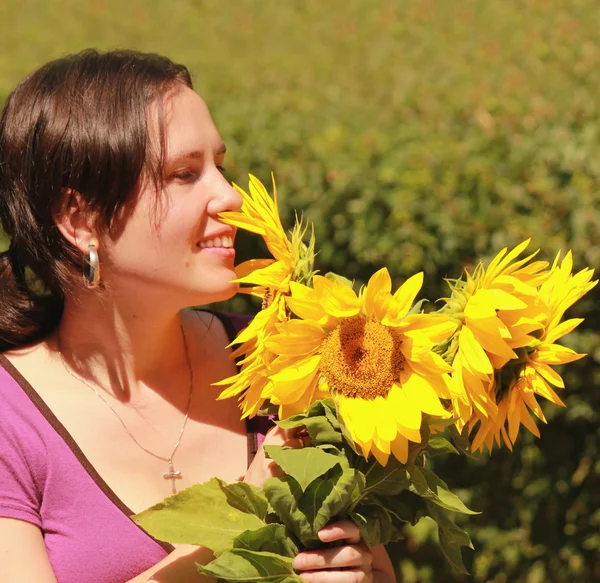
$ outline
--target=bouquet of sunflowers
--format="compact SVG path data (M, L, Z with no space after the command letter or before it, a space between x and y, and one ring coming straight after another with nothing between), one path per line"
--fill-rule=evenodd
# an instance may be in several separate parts
M424 312L424 301L415 302L423 282L422 272L409 278L395 291L387 268L377 271L360 290L340 274L319 275L314 269L315 239L301 219L297 220L289 238L279 219L275 186L273 199L258 179L250 177L249 194L237 187L245 202L240 212L222 213L223 221L262 236L273 258L249 260L236 268L243 291L262 299L262 310L238 336L233 356L240 359L240 373L223 381L221 398L238 397L243 417L277 413L280 427L305 429L312 440L304 449L268 445L266 452L286 474L266 481L262 489L244 483L228 484L216 479L186 490L137 516L135 520L155 537L172 542L198 544L212 549L216 558L199 572L228 581L302 581L291 566L294 555L303 550L323 546L316 533L331 520L348 518L356 522L367 545L387 544L403 537L404 526L428 516L438 524L440 548L455 569L465 572L460 547L471 545L468 535L453 522L455 513L472 513L428 466L428 457L452 453L488 450L503 443L512 449L522 424L538 437L539 432L531 413L546 423L537 396L563 406L555 388L564 388L562 378L551 366L569 363L583 356L556 342L583 321L563 318L567 309L597 284L590 268L573 273L571 252L549 264L535 259L536 252L523 256L529 242L499 252L487 266L482 264L449 283L449 296L436 302L437 311Z

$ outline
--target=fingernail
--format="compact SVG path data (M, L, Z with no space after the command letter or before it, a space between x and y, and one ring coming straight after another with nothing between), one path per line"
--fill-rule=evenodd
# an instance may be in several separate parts
M332 539L332 534L331 530L326 527L317 532L318 536L318 537L322 542L326 542Z

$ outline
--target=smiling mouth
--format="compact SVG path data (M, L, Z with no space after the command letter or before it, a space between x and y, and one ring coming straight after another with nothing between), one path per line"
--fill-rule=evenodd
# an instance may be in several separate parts
M201 249L208 248L221 248L228 249L233 248L233 237L229 235L225 235L221 236L218 236L208 240L198 242L197 247Z

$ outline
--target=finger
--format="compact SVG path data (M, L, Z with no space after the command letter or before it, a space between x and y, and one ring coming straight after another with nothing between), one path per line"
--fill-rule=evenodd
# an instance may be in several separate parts
M339 540L345 540L352 544L359 543L362 539L358 526L353 522L349 520L345 520L330 524L322 528L318 533L319 539L323 542L331 542Z
M285 446L296 449L301 449L310 445L311 441L310 437L306 435L297 436L291 437L283 443Z
M371 571L367 572L362 569L350 569L341 571L333 570L326 570L300 573L300 577L310 583L372 583L373 580Z
M284 445L286 440L293 436L290 430L284 429L278 426L274 426L267 431L262 442L262 445Z
M262 443L264 445L281 445L298 449L305 447L311 444L311 439L305 427L303 426L286 429L276 426L275 426L266 433Z
M320 569L343 568L352 567L370 567L372 560L372 556L369 550L357 545L348 545L346 546L316 551L309 551L298 554L294 559L293 563L293 567L298 570L304 570L308 571Z

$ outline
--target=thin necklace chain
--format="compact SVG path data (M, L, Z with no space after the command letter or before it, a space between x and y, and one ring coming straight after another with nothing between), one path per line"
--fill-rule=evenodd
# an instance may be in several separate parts
M62 364L67 373L80 382L92 390L100 400L104 402L107 406L117 418L130 438L144 451L156 458L169 463L169 472L163 475L164 479L172 479L172 489L174 494L176 493L175 482L175 478L180 478L182 473L174 471L173 464L173 459L182 439L187 423L191 406L194 388L194 376L186 336L182 329L186 358L190 374L190 387L188 400L182 426L177 440L169 456L168 457L162 456L153 452L140 443L131 432L121 417L113 407L98 391L95 386L90 383L70 369L65 361L59 341L58 346L58 350Z

